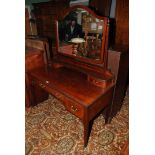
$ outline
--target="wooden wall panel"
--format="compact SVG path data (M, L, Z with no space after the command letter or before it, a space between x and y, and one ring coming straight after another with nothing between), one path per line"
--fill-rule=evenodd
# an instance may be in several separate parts
M117 48L118 46L122 48L123 49L128 50L129 48L129 0L117 0L116 3L116 29L115 44Z
M129 67L129 52L127 51L116 51L112 50L111 52L109 49L108 54L108 67L112 72L115 76L116 82L115 89L114 93L113 100L110 113L110 120L114 117L121 108L123 103L123 100L125 96L128 85Z
M90 0L89 5L89 6L97 11L100 15L105 16L110 16L111 1L113 0Z
M47 38L52 39L53 44L54 43L56 34L55 31L55 21L57 17L63 15L63 12L66 7L69 7L69 1L67 0L53 0L53 1L37 3L33 3L34 11L34 12L36 19L38 35L44 37L49 37Z

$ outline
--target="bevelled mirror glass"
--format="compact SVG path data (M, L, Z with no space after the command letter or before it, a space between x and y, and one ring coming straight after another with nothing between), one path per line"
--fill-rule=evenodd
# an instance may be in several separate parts
M83 58L97 61L101 61L103 58L103 50L104 52L103 40L105 43L105 23L104 18L98 16L93 12L88 9L83 8L79 7L75 8L68 12L63 19L57 21L57 33L58 51L59 53L70 56L75 57Z

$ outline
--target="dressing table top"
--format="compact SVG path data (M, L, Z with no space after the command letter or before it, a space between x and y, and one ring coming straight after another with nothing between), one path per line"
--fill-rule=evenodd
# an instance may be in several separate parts
M87 81L87 75L83 73L79 72L75 70L70 69L63 67L55 69L53 67L52 69L48 68L44 67L46 68L39 68L31 72L30 75L44 83L46 85L50 87L50 86L66 96L67 96L79 103L83 104L84 106L88 106L92 103L94 102L109 90L113 85L111 85L105 89L96 86Z

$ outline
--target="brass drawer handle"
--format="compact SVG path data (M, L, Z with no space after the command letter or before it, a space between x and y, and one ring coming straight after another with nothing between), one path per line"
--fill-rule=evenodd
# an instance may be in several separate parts
M79 109L75 108L72 104L71 109L74 113L75 112Z
M57 93L55 93L55 96L59 99L63 99L63 96L61 94Z
M47 84L50 82L47 80L44 82Z
M45 84L44 86L41 82L39 85L41 88L45 88Z

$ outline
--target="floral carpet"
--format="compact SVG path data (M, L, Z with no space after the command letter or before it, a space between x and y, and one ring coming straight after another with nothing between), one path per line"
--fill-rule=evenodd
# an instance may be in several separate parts
M128 129L129 125L128 124L128 94L124 100L123 105L120 111L112 120L111 124L106 124L105 126L105 121L103 115L99 115L94 121L89 139L88 144L86 148L83 147L83 125L81 121L75 116L68 112L60 101L53 97L51 97L47 100L41 103L36 106L29 109L25 114L25 146L26 144L25 153L27 155L60 155L58 154L65 155L121 155L120 151L125 143L128 139L129 132Z

